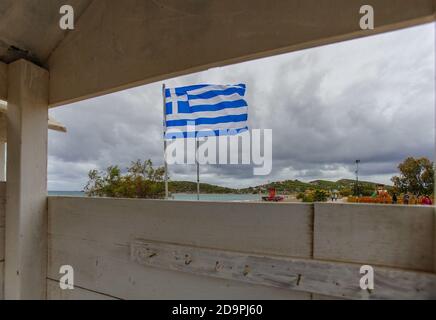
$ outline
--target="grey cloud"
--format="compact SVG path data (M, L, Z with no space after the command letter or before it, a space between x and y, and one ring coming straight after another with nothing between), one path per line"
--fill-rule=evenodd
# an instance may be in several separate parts
M253 176L252 166L205 166L201 168L203 181L230 186L247 186L272 180L299 179L303 180L352 178L354 174L354 159L361 159L361 176L387 183L396 170L397 164L407 156L426 156L434 159L434 71L434 24L421 26L385 34L248 62L171 79L165 82L171 87L199 83L247 83L250 128L273 128L273 171L269 176L259 177ZM161 83L156 83L51 110L52 115L68 127L68 134L50 133L49 146L49 189L81 189L86 182L87 169L95 167L102 169L111 164L119 164L124 168L131 160L150 158L158 165L162 165L162 110ZM195 178L195 166L171 166L171 175L174 180Z

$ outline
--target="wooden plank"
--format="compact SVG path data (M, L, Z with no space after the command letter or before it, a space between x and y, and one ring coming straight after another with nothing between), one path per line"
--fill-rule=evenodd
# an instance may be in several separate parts
M5 245L5 209L6 187L6 183L4 182L0 182L0 300L4 299L4 265Z
M6 194L6 182L0 182L0 227L5 226L5 212Z
M0 261L4 261L5 255L5 227L0 227Z
M47 299L50 300L117 300L117 298L91 291L82 288L76 287L71 290L62 290L59 285L58 281L47 279Z
M190 245L248 252L273 254L297 257L312 257L312 204L225 203L148 200L63 197L49 197L49 233L53 235L71 236L103 242L123 244L128 246L133 237Z
M134 262L130 258L130 246L118 243L109 243L68 236L50 235L49 240L49 250L48 275L50 279L59 280L60 276L59 269L61 265L70 265L74 268L75 286L124 299L257 299L299 299L310 300L310 293L295 291L246 283L229 279L222 279L154 268L145 267Z
M66 126L59 122L55 119L51 117L49 117L48 122L48 128L55 131L63 132L67 132L67 130Z
M432 272L433 268L434 216L435 218L434 207L391 205L338 204L337 204L315 203L314 239L314 259L320 259L379 265Z
M6 192L6 182L0 182L0 261L4 261L5 251L5 212ZM0 276L1 277L3 277L3 272Z
M0 61L0 100L6 100L7 98L7 65L4 63Z
M4 298L4 262L2 261L0 261L0 300L3 300Z
M434 223L433 244L433 253L434 267L433 272L435 272L436 274L436 210L434 213ZM435 4L436 4L436 0L435 0Z
M6 193L6 182L0 182L0 261L4 261L5 251L5 213ZM3 274L0 276L3 277Z
M312 294L312 300L343 300L345 299L341 298L329 296L317 294Z
M187 246L141 240L136 240L131 243L131 256L132 260L144 266L184 272L199 275L236 280L249 283L320 294L329 296L356 299L436 299L436 274L411 272L380 267L375 268L375 289L370 291L361 289L359 284L361 276L359 273L360 265L302 259L296 259L268 256L264 256Z

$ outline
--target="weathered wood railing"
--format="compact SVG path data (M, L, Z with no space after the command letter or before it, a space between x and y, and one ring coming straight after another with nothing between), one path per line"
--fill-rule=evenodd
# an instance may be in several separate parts
M329 297L382 299L397 298L436 298L436 281L434 271L435 212L433 207L338 204L289 204L184 202L149 200L138 200L49 197L49 253L48 288L49 298L69 299L73 298L168 299L223 298L304 299ZM58 282L60 277L59 270L61 265L72 265L75 272L75 290L60 290ZM359 269L364 263L375 267L375 290L361 290Z
M6 187L6 183L4 182L0 182L0 300L3 299L4 295L4 270L5 250L5 207Z
M401 270L393 268L375 267L376 281L375 290L362 290L360 286L360 270L361 264L355 264L308 259L297 259L284 257L257 255L188 246L183 246L159 242L136 240L131 245L131 259L141 265L175 271L187 272L191 274L245 282L278 288L308 292L341 298L360 299L436 299L436 274Z

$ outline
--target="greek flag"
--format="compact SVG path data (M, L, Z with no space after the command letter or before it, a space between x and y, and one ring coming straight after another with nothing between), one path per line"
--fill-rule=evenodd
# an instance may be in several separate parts
M208 136L234 135L248 130L247 122L248 116L248 105L244 98L246 90L245 84L231 85L216 85L205 84L165 89L165 115L166 139Z

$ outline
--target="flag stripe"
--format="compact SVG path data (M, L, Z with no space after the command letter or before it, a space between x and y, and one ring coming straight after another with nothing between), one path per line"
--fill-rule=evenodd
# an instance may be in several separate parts
M210 105L206 104L194 106L189 108L190 112L188 113L190 113L212 111L217 111L222 110L228 108L237 108L244 107L248 106L245 100L243 99L239 99L241 100L231 101L225 101L215 104ZM189 112L184 112L180 110L179 109L179 114L185 113Z
M188 95L187 95L189 100L202 99L208 99L219 96L227 96L235 94L239 95L241 97L245 95L245 88L237 87L232 87L230 88L218 90L211 90L208 88L204 88L200 90L196 90L196 92L200 92L199 94L195 94L191 91L188 91Z
M182 118L185 120L194 120L198 118L212 118L221 116L246 114L248 113L248 109L245 105L245 107L235 108L230 108L224 109L217 111L209 111L203 112L189 113L185 113L181 115L177 114L168 114L166 117L167 121L172 120L179 120Z
M228 115L219 117L211 118L198 118L194 120L187 120L183 119L177 120L171 120L166 122L166 124L168 128L172 127L192 125L198 126L199 125L213 124L226 123L232 123L237 122L246 121L248 117L247 114L242 114L238 115Z
M239 128L247 126L247 122L243 121L239 122L220 123L216 124L208 124L192 126L188 125L189 126L177 126L167 128L167 132L175 132L180 131L195 130L199 131L204 130L216 130L223 129L223 130Z
M243 127L229 130L201 130L188 132L184 131L185 132L177 131L179 132L166 133L165 138L166 139L170 139L168 140L179 138L191 138L205 136L218 136L235 135L239 134L248 130L247 126Z
M217 104L224 101L235 101L240 100L242 99L241 95L237 94L238 93L233 93L233 94L226 96L220 96L222 95L212 97L210 98L199 99L189 100L189 105L192 107L200 105L213 104Z

